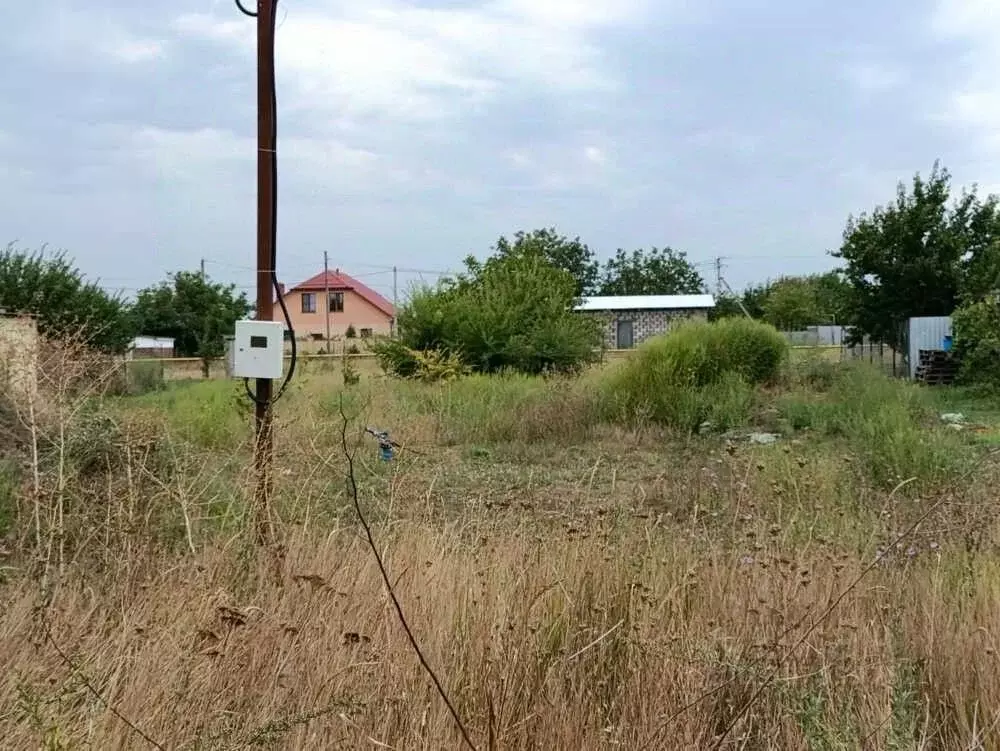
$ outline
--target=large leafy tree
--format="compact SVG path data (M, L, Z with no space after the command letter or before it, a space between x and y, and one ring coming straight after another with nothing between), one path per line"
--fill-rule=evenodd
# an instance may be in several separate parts
M43 251L24 251L9 245L0 251L0 309L16 313L30 313L36 316L40 332L48 336L83 336L91 346L114 352L124 351L133 335L128 303L118 295L109 294L94 282L86 281L82 274L62 251L50 255Z
M571 275L575 283L575 295L580 296L590 295L595 292L599 276L599 265L593 252L577 237L570 239L557 233L556 228L544 228L526 232L520 231L515 234L512 242L503 237L499 238L494 250L494 255L503 258L519 255L532 254L539 256L557 268L564 270Z
M704 281L684 252L667 247L661 249L654 247L649 250L638 249L629 253L620 248L605 264L600 286L600 295L698 294L705 290Z
M247 316L251 308L245 294L237 291L234 286L213 282L199 273L182 271L171 275L169 279L157 285L140 291L134 306L135 330L144 335L171 337L175 340L175 348L180 356L202 358L206 375L211 359L223 356L225 349L225 336L232 333L236 321Z
M895 201L848 221L841 248L832 254L845 262L843 272L853 291L848 312L854 340L866 335L899 349L903 345L906 319L913 316L951 315L959 300L968 271L978 268L981 278L988 279L990 274L983 259L993 250L997 239L997 208L995 199L980 200L974 191L964 191L957 200L951 201L950 174L936 163L927 179L916 174L908 191L903 182L898 185Z

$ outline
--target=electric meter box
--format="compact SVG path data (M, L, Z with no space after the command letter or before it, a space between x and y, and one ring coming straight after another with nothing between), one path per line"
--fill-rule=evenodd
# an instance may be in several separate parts
M284 362L284 324L280 322L249 320L240 320L235 323L235 335L231 347L231 375L236 378L281 379Z

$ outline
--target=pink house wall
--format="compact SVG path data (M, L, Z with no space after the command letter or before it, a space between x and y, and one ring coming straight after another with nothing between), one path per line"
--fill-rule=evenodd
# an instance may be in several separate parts
M359 338L363 329L371 329L374 335L382 334L387 336L391 331L391 317L376 307L352 290L334 290L343 293L344 303L342 312L330 312L330 337L344 337L349 326L353 325ZM296 290L285 294L285 301L297 339L307 339L319 336L326 338L325 290ZM303 293L311 293L316 295L315 313L302 313L302 297ZM275 305L273 320L284 321L283 314L279 305Z

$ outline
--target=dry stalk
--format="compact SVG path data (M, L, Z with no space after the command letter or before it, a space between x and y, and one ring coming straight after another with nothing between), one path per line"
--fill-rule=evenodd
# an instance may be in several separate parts
M717 751L735 726L774 680L788 659L860 583L873 570L890 554L893 546L887 545L855 578L852 582L839 593L787 651L776 660L775 667L737 711L712 746L713 751ZM738 679L734 676L700 695L671 715L652 732L640 747L640 751L651 748L666 728L676 719L695 706L725 689ZM893 541L898 543L910 537L922 523L949 499L944 497L933 504ZM776 648L783 637L797 630L808 619L809 612L784 631L774 643ZM890 500L903 488L917 479L912 477L899 483L890 494ZM763 655L750 662L750 668L758 666L766 660L769 655Z
M343 453L347 462L347 480L348 488L353 505L382 578L385 587L396 612L399 621L415 654L424 670L429 676L437 691L450 713L466 745L473 751L478 751L453 703L437 675L427 660L410 626L397 596L370 526L361 507L354 470L354 455L348 444L347 433L349 425L349 420L344 410L342 393L339 408L342 421L341 441Z

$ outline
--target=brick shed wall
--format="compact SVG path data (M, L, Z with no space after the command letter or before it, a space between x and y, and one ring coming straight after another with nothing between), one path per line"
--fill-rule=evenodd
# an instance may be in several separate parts
M597 311L583 313L602 321L605 348L617 349L617 325L619 320L632 320L634 344L637 345L649 338L667 332L677 321L694 319L707 320L707 311L702 309L673 309L669 310L633 310Z

